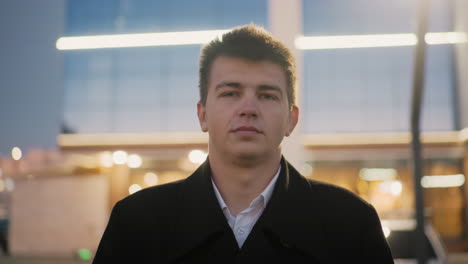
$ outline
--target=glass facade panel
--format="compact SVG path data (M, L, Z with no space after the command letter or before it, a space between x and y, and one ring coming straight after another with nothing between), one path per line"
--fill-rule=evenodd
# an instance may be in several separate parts
M304 129L306 133L363 132L396 132L409 130L410 103L415 46L399 47L316 50L304 50L304 97L303 105ZM417 1L399 0L394 1L376 0L355 0L351 1L329 0L303 0L304 36L331 35L346 35L411 33L416 31ZM453 82L452 55L453 46L448 45L428 46L426 62L426 80L422 116L422 129L427 131L454 130ZM431 0L430 8L429 32L445 32L453 30L450 9L451 1L439 0Z
M198 98L198 59L201 45L171 46L73 51L65 51L65 125L74 132L86 133L167 132L174 131L199 131L194 109ZM303 129L305 133L362 132L390 132L407 131L409 127L410 101L414 51L414 47L396 47L323 50L303 50ZM252 22L268 27L268 1L187 0L167 1L132 0L106 1L69 1L67 8L66 36L224 29ZM417 0L354 0L350 1L330 0L303 0L303 36L405 33L414 32L416 23ZM422 129L428 131L457 129L454 119L454 89L453 45L430 45L427 50L426 73L426 86L422 116ZM453 30L451 8L451 1L431 0L429 32L445 32Z
M198 91L198 61L201 45L185 45L183 46L170 46L72 51L65 51L65 124L72 131L78 133L119 133L142 132L194 131L200 131L196 116L196 104L199 98ZM66 31L66 36L158 32L225 29L252 22L267 27L267 0L255 1L224 1L214 0L192 1L187 0L165 1L144 0L136 1L123 0L117 1L68 1Z

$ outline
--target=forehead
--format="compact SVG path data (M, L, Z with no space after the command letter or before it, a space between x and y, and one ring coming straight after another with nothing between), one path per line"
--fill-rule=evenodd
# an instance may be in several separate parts
M285 72L280 65L266 60L260 61L255 61L238 57L220 56L213 61L210 71L208 83L208 87L217 85L218 83L226 81L239 82L247 85L252 84L252 85L259 84L268 84L275 85L286 91L286 87L287 85Z

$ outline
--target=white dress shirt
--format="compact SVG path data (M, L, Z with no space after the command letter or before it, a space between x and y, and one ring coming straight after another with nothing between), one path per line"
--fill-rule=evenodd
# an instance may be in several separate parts
M268 185L259 196L258 196L250 203L249 207L237 214L237 216L233 216L229 210L216 185L212 179L213 188L214 188L217 199L222 210L234 234L238 244L239 248L241 248L256 222L261 215L270 199L271 199L275 184L279 175L281 169L281 165L273 178Z

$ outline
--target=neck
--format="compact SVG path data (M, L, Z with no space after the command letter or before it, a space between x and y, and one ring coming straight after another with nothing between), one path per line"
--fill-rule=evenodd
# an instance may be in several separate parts
M250 162L247 164L239 160L223 159L223 155L217 155L210 151L209 160L213 179L218 189L230 211L234 216L249 206L252 201L266 188L278 170L281 158L280 152L268 158L261 159L261 162L254 163Z

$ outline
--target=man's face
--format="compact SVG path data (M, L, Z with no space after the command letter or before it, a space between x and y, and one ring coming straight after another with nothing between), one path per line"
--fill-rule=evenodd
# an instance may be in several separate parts
M268 61L253 61L235 57L221 56L215 59L211 67L206 104L197 104L198 116L202 130L209 133L209 139L210 155L214 153L228 157L234 157L246 159L280 154L280 144L284 136L289 136L297 123L298 117L298 109L294 105L290 111L287 93L287 86L285 74L280 66Z

